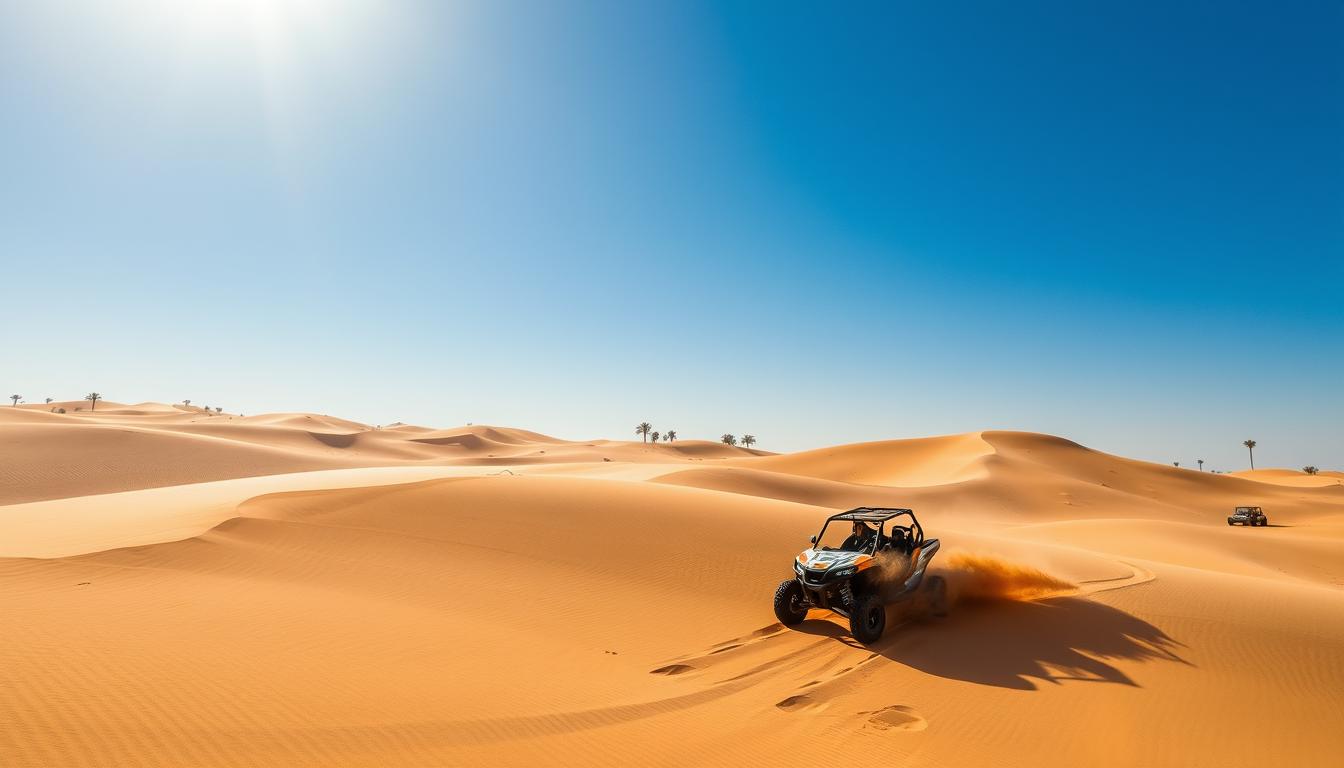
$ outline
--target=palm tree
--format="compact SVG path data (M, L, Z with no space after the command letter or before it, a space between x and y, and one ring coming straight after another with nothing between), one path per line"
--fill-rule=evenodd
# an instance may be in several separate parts
M218 407L218 405L215 409L216 413L222 413L222 407Z
M642 422L635 428L635 433L643 436L644 442L647 443L647 439L652 430L652 426L647 422Z
M1257 445L1256 441L1252 439L1248 439L1243 442L1243 445L1248 448L1248 451L1250 455L1250 459L1251 469L1254 470L1253 449Z
M721 442L727 445L733 446L737 446L737 440L734 435L725 433L725 434L721 436Z
M1314 466L1310 465L1303 467L1303 472L1309 475L1315 475L1319 472L1318 468Z
M8 398L12 400L12 407L16 407L18 402L23 397L18 394L13 394Z
M650 435L650 439L655 443L659 441L661 434L657 431L653 431Z
M182 401L184 406L189 406L191 402L190 399L185 399Z
M756 438L752 435L746 433L741 439L741 444L744 446L749 448L757 442Z
M53 398L49 397L46 397L45 400L46 403L49 404L53 402Z
M1202 472L1204 463L1205 463L1203 459L1197 459L1197 462L1199 466L1200 471Z
M675 441L677 436L675 430L669 430L664 434L664 439L669 442Z
M1173 464L1174 467L1179 468L1180 464L1180 462L1178 461L1174 461Z
M96 402L102 398L102 394L95 392L91 392L83 398L91 403L91 411L96 409Z

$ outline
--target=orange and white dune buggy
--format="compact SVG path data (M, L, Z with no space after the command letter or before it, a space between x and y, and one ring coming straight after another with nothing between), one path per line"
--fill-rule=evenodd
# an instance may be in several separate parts
M774 594L774 610L779 621L788 627L802 622L811 608L824 609L848 618L853 638L868 645L880 639L885 629L889 604L898 611L898 621L924 609L938 616L946 613L946 583L941 576L924 577L927 568L939 547L938 539L926 539L920 525L911 509L861 507L828 517L819 533L810 540L813 546L797 556L794 566L795 577L781 583Z

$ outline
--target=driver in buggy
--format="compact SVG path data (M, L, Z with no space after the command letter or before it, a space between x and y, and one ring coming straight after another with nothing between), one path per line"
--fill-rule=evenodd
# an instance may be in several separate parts
M862 522L855 521L853 525L851 535L841 544L840 549L846 551L857 552L867 547L872 541L875 534L874 530Z

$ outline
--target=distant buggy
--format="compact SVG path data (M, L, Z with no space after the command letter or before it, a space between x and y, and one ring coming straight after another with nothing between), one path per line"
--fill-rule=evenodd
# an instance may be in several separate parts
M798 555L794 564L795 577L780 583L774 598L774 611L780 622L788 627L802 622L810 608L825 609L849 619L852 636L861 643L870 644L880 639L885 629L888 603L899 616L923 612L945 615L947 602L946 585L942 577L924 575L939 546L938 539L927 539L912 510L862 507L828 517L818 535L811 538L812 547Z
M1239 525L1264 527L1268 524L1267 518L1260 507L1253 507L1245 506L1236 508L1233 514L1228 517L1227 520L1229 526Z

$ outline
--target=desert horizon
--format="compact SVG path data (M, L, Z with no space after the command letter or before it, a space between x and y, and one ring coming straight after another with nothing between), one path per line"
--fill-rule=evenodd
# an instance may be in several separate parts
M1164 762L1310 764L1344 746L1337 727L1344 662L1344 472L1270 469L1221 474L1109 456L1055 435L994 431L861 443L781 455L707 440L567 440L507 426L373 426L305 412L234 416L184 404L102 402L79 412L71 404L0 407L0 571L4 573L5 727L0 747L6 765L420 765L569 763L560 753L578 749L585 764L710 765L823 760L843 749L877 749L912 764L1013 765L1017 754L1034 766L1148 764L1153 743L1134 734L1181 730ZM949 585L946 616L893 614L886 635L872 644L855 642L843 617L814 608L800 625L783 627L771 611L771 593L827 517L853 507L907 507L943 546L929 572ZM1256 739L1227 739L1228 706L1257 700ZM1268 527L1229 527L1226 517L1245 504L1263 508Z

